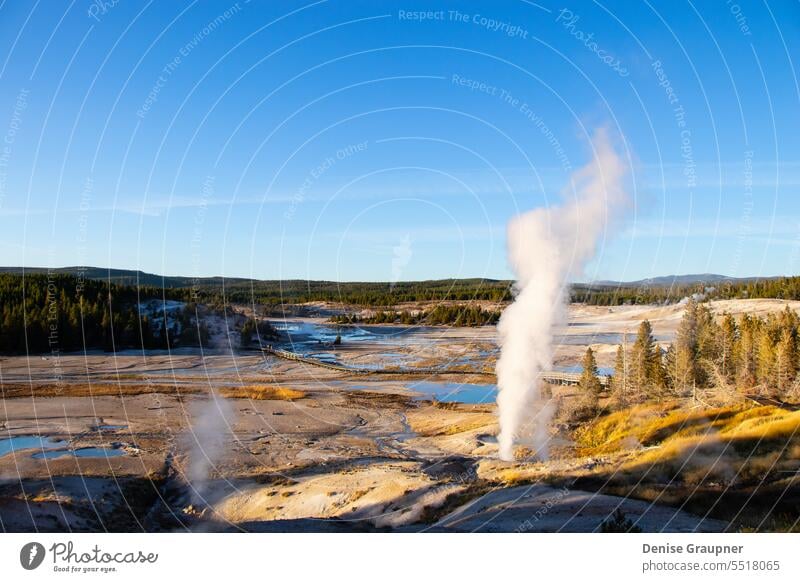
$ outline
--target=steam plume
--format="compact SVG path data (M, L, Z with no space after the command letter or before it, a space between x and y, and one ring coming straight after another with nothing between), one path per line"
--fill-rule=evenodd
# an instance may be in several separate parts
M593 256L597 242L612 222L629 205L624 183L627 168L612 146L606 131L599 128L592 139L595 158L572 174L570 186L563 191L564 201L560 206L535 209L512 219L508 227L508 251L510 264L516 276L515 300L503 313L498 326L501 353L496 366L499 391L497 400L500 418L499 451L501 459L512 460L514 443L530 436L539 457L546 457L547 430L552 408L542 400L540 389L540 374L552 366L554 325L565 319L567 286Z
M195 502L202 502L211 472L221 458L225 451L225 443L234 415L233 409L229 402L212 389L211 396L209 400L197 404L193 411L193 419L190 436L188 440L189 450L187 477L192 489Z

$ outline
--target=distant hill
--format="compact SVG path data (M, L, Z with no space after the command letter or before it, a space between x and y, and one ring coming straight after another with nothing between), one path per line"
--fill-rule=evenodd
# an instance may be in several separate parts
M588 285L597 286L620 287L665 287L689 285L704 284L737 283L746 283L760 280L777 279L777 277L766 277L762 278L756 277L732 277L716 274L705 273L705 274L670 275L625 282L605 280L599 281L593 281Z
M195 285L206 287L235 286L242 284L259 283L291 286L307 284L337 285L335 281L318 280L314 281L296 280L267 280L243 278L226 278L219 276L210 277L164 276L136 270L73 266L50 269L52 273L78 276L81 272L85 278L123 285L132 285L174 288L186 288ZM778 279L780 277L733 277L710 273L702 274L669 275L631 281L602 280L576 284L580 287L669 287L700 284L745 283L762 280ZM440 283L448 281L458 281L464 283L510 284L511 281L493 279L465 278L463 279L446 279L409 282L410 283ZM4 273L21 275L23 271L22 267L0 267L0 274ZM46 274L49 270L44 267L32 267L23 269L27 274ZM351 281L346 284L373 285L389 284L389 282L374 282L370 283Z
M229 304L257 304L271 306L325 302L377 307L388 307L410 302L475 301L508 302L513 296L511 281L480 278L390 282L341 282L317 280L262 280L242 278L163 276L133 270L90 267L65 267L50 270L43 268L25 268L24 273L37 276L40 285L47 281L46 273L69 277L83 276L84 280L115 284L127 288L139 287L145 294L157 293L175 300L196 301L214 305ZM570 291L570 301L592 305L669 304L698 293L707 299L760 298L800 299L800 277L736 278L715 274L690 274L665 276L626 282L602 281L572 284ZM0 274L11 280L22 274L24 269L17 267L0 267Z
M385 297L387 302L407 300L468 299L500 299L509 293L511 281L476 278L391 282L362 282L356 281L342 282L319 280L267 280L240 278L210 277L162 276L135 270L75 266L49 269L42 267L23 268L19 267L0 267L0 274L21 275L44 275L51 273L58 275L66 275L120 285L185 290L195 288L216 294L222 291L223 284L229 300L244 300L256 298L291 301L340 300L346 302L357 298L368 302L378 295Z
M51 269L40 267L24 268L25 274L45 274L49 272L74 276L82 276L87 279L109 282L121 285L166 287L167 288L186 288L196 284L209 287L221 286L223 282L223 277L209 277L195 278L183 276L163 276L136 270L73 266ZM23 271L22 267L0 267L0 273L21 275ZM226 285L249 281L248 279L236 278L225 278Z

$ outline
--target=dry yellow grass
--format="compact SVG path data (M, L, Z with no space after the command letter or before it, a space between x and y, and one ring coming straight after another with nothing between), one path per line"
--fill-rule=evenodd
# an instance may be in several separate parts
M505 469L497 473L494 480L508 486L514 486L531 482L533 480L538 476L540 472L536 472L530 468L523 470L519 468L511 468L509 469Z
M34 396L38 398L57 397L90 397L113 396L132 396L157 393L178 396L207 393L208 387L168 384L156 384L100 383L96 384L78 383L31 385L18 384L3 384L0 395L5 398L21 398ZM247 398L257 400L276 400L293 401L303 398L307 395L299 390L280 386L258 385L251 385L240 387L226 387L219 390L221 395L228 398Z
M703 438L713 435L728 439L736 437L745 438L774 438L790 436L800 423L800 414L771 406L754 406L744 404L726 407L686 409L678 401L661 404L651 404L636 406L613 413L581 428L575 434L580 453L587 455L597 455L617 452L633 448L658 446L673 441L696 438Z
M513 485L518 483L527 477L522 472L517 469L506 469L501 471L497 474L497 478L504 483L509 485Z
M756 406L740 405L706 409L684 409L676 401L665 405L656 404L637 406L611 414L575 431L579 455L602 455L647 447L622 465L622 469L633 474L658 466L670 472L680 471L686 481L714 478L724 480L731 478L762 478L771 471L792 470L798 465L792 453L800 443L800 411L790 411L772 406Z
M274 400L293 401L301 399L307 396L305 392L291 388L279 386L263 385L251 385L240 387L228 387L220 389L221 395L227 398L243 398L257 400Z
M45 397L89 397L112 396L132 396L155 393L181 395L195 394L201 392L201 389L195 386L190 386L170 384L156 384L98 383L94 384L82 383L70 383L38 384L4 383L0 395L4 398Z
M407 420L412 430L421 436L427 437L440 436L447 436L480 429L487 430L497 422L497 416L491 413L476 411L469 411L451 410L447 408L442 408L431 406L407 412Z

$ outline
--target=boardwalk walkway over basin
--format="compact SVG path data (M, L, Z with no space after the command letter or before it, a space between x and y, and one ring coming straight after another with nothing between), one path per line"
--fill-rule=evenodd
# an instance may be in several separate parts
M352 374L386 374L409 375L458 374L483 375L494 376L493 372L455 370L444 368L402 368L380 369L352 367L324 361L297 353L279 349L269 346L261 347L262 352L284 359ZM551 384L564 385L577 385L580 380L581 373L548 371L541 375L542 380ZM609 382L609 376L598 375L599 382L605 387Z

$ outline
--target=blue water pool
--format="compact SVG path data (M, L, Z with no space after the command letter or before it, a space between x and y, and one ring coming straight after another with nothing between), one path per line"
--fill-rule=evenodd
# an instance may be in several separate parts
M407 388L412 391L418 393L417 399L429 399L433 398L441 402L454 402L470 404L494 403L497 393L497 386L493 384L471 384L452 382L439 382L421 381L408 383Z
M16 436L0 441L0 457L16 451L28 449L39 449L41 450L63 448L66 442L51 437L31 436Z

